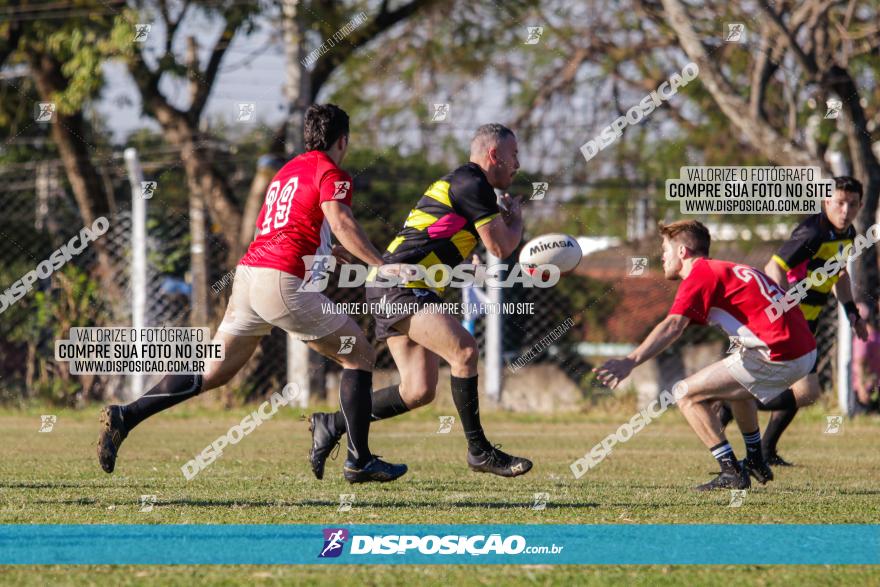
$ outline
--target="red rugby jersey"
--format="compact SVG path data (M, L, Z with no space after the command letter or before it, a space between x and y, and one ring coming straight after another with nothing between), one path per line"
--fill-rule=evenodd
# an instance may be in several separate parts
M267 190L262 208L256 223L257 235L248 250L239 263L248 266L274 268L304 278L305 271L303 256L329 253L331 234L320 205L327 201L338 201L350 207L353 193L352 179L348 173L341 169L323 151L310 151L296 157L284 165L275 175Z
M796 359L816 348L816 343L801 310L795 306L773 322L766 313L767 307L784 294L777 284L765 274L750 266L724 261L701 258L695 262L689 275L681 283L669 313L686 316L697 324L710 324L719 326L730 336L739 337L743 347L758 349L771 361L784 361Z

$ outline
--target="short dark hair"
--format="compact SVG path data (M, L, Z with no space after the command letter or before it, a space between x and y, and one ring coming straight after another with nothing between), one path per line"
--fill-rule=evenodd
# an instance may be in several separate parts
M478 128L472 140L471 145L472 149L478 145L487 149L490 145L496 145L505 138L510 137L515 138L515 134L507 127L498 123L491 123L483 125Z
M309 107L305 115L304 130L304 146L307 151L317 150L328 151L340 137L349 135L349 118L346 112L337 106L329 104L314 104Z
M861 201L863 191L863 187L861 183L853 177L847 176L839 176L833 178L835 183L835 190L840 190L851 193L857 193Z
M696 220L682 220L669 224L660 226L660 234L664 237L671 241L676 240L698 255L708 256L711 243L711 237L708 229L703 224Z

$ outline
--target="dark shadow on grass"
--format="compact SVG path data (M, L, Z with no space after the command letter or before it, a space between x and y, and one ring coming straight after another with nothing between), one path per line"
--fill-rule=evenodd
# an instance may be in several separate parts
M28 503L36 504L47 505L94 505L99 503L95 498L78 498L76 499L52 500L36 500Z
M685 489L689 489L693 486L703 482L694 481L693 484L651 484L653 485L634 483L618 483L620 484L605 483L598 487L607 490L619 491L623 490L627 491L652 490L681 491Z
M113 481L108 477L106 482L92 483L84 482L80 483L66 482L8 482L0 483L0 489L4 488L15 489L58 489L62 488L73 489L116 489L128 487L137 487L141 485L135 481L124 483Z
M509 503L501 502L481 503L465 502L444 502L444 505L448 505L465 508L465 507L510 508L532 510L532 505L525 504L522 502ZM600 504L592 502L580 503L582 502L575 502L571 503L547 503L543 511L567 509L569 508L578 509L590 509L600 507Z
M462 501L450 502L401 501L397 502L385 502L357 501L354 507L365 507L395 509L418 508L435 508L439 506L446 506L462 508L519 509L531 509L531 505L522 501L510 502L466 502ZM210 500L173 500L169 501L156 501L155 506L160 506L221 507L239 506L258 507L284 507L307 506L339 507L339 501L321 500L308 500L300 502L250 501ZM547 504L546 510L569 508L583 509L600 507L598 503L576 503L565 503Z
M220 507L246 507L263 508L286 507L329 507L338 508L340 502L327 500L309 500L301 502L289 502L242 500L159 500L154 503L155 507L171 506L213 508ZM447 502L439 501L435 502L417 501L383 502L359 501L354 504L357 508L366 507L379 509L400 510L415 508L453 507L467 509L517 509L532 510L531 504L527 504L523 501L509 502L479 502L463 501ZM47 500L37 500L30 503L42 505L96 505L98 500L91 498L81 498L77 499ZM547 504L544 511L568 509L592 509L601 506L597 503L589 502L583 503L579 502L569 503L561 503ZM137 505L133 501L115 505ZM109 499L101 502L111 503L115 500Z

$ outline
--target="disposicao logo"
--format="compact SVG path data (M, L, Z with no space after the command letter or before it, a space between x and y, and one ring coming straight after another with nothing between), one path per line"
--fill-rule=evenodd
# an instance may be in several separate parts
M324 545L322 550L319 555L319 558L331 558L338 557L342 554L344 545L349 536L349 531L345 529L329 528L323 529L324 541Z

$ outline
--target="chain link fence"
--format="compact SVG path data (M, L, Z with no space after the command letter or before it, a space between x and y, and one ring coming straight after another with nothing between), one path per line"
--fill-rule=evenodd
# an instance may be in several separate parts
M820 317L815 335L817 346L818 361L817 372L821 389L826 392L834 389L839 369L838 362L838 335L839 317L836 298L831 295Z
M54 340L66 337L73 326L130 326L132 318L131 265L131 188L119 165L103 169L105 184L114 196L116 211L108 214L109 230L100 238L108 257L113 291L109 293L96 277L97 255L94 242L46 279L36 281L33 289L0 313L0 398L13 401L35 397L75 405L87 401L122 397L129 384L125 375L90 376L69 374L64 364L54 362ZM0 256L0 283L4 290L43 261L85 226L58 161L0 166ZM190 216L180 209L161 205L148 205L147 230L146 326L190 326L191 286L189 278ZM286 336L277 330L263 340L251 363L227 390L243 398L262 396L279 389L286 383ZM226 243L219 234L209 236L209 281L219 280L225 272ZM209 315L220 321L231 287L209 296ZM147 388L159 380L161 374L146 377Z
M118 383L108 378L70 375L63 365L54 363L54 342L73 326L111 324L125 308L100 293L100 288L89 276L97 258L93 247L88 247L54 272L49 279L34 281L32 290L17 294L15 301L9 300L0 316L0 355L3 359L0 390L4 399L40 397L71 404L117 391ZM33 270L83 228L84 224L68 191L58 165L42 162L16 164L0 168L0 251L0 281L4 290ZM112 220L108 232L101 238L110 244L107 250L116 251L112 244L122 228ZM119 265L118 284L124 288L123 259Z
M671 300L665 300L651 283L645 281L645 289L640 292L645 304L659 309L657 317L646 322L645 313L629 313L617 306L621 281L598 281L600 287L593 289L586 304L556 289L545 290L531 289L511 290L510 299L535 302L535 314L504 316L504 355L507 365L518 366L524 356L530 366L545 365L552 366L580 389L583 399L607 395L608 390L595 383L590 370L611 357L623 356L636 346L664 316ZM711 362L722 359L727 355L729 343L726 335L716 328L689 327L680 338L656 358L657 393L661 389L670 389L673 383ZM818 349L818 375L822 392L833 392L838 370L838 315L836 298L829 296L827 307L823 310L815 336ZM613 318L616 330L633 333L624 340L616 339L612 335L590 336L589 319L600 322L609 320ZM573 326L565 329L566 319L573 319ZM672 292L678 284L672 284Z
M126 376L73 376L54 362L54 341L74 326L127 326L131 324L131 225L129 184L119 165L104 169L104 182L114 193L117 210L110 217L110 230L102 237L107 249L118 296L108 295L93 278L96 261L95 246L91 246L29 292L0 315L0 392L5 400L40 396L70 403L116 396L127 385ZM591 368L618 349L612 345L623 342L602 331L612 314L617 322L633 321L625 330L647 334L651 326L641 316L628 316L617 309L619 283L568 275L553 289L508 288L503 290L503 302L532 304L533 313L502 314L502 352L507 387L525 374L515 367L520 364L549 367L585 398L600 392L592 383ZM4 289L31 270L84 226L58 161L9 165L0 168L0 283ZM147 295L146 326L190 326L190 219L185 209L164 206L149 199L147 227ZM258 398L284 386L287 375L287 337L275 328L240 375L226 389L240 399ZM227 249L222 234L209 233L209 303L213 330L220 321L232 288L225 264ZM682 376L686 364L680 355L704 346L721 357L727 349L722 336L709 329L690 329L684 338L658 358L663 380ZM836 371L837 315L832 297L818 327L819 373L823 388L832 389ZM312 398L324 398L327 376L339 368L332 362L311 352ZM325 294L335 302L365 302L363 289L341 289L333 280ZM394 363L385 344L377 344L377 368L394 370ZM485 351L486 316L481 316L471 325L481 349ZM370 315L353 316L373 341L374 321ZM608 355L591 354L583 345L591 339L593 346L605 344ZM461 302L462 290L450 287L445 294L446 301ZM250 174L239 172L240 193L246 193ZM144 161L145 171L162 169L160 163ZM663 305L646 294L646 304ZM160 376L151 376L146 385L152 385Z

